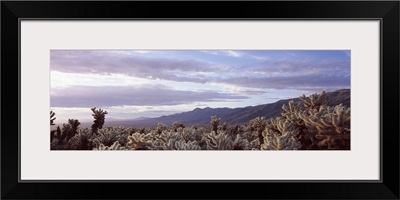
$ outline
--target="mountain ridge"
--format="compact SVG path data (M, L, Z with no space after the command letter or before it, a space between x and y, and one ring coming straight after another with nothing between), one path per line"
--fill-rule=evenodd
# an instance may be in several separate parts
M229 108L225 107L219 108L212 108L208 107L204 108L195 108L193 110L160 117L137 120L106 121L104 126L147 127L155 127L159 123L163 123L170 126L173 122L179 122L185 124L186 126L199 125L209 125L211 116L216 116L221 119L221 123L227 122L229 124L246 124L248 121L257 117L264 117L269 118L279 116L282 111L282 105L287 103L292 100L296 103L301 102L300 98L281 99L274 103L265 104L253 106L249 106L238 108ZM330 101L329 106L334 106L341 103L349 107L350 105L350 89L342 89L331 92L327 92L327 97Z

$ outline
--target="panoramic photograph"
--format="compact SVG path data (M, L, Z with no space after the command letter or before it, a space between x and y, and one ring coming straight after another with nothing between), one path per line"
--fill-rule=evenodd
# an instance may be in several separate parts
M346 50L50 50L50 150L126 150L219 150L350 150L350 66L351 50Z

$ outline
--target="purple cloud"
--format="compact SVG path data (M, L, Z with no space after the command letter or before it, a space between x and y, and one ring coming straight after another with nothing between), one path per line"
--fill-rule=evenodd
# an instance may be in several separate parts
M67 51L57 50L51 52L51 70L56 71L70 73L83 73L108 74L117 73L141 78L150 76L154 78L184 82L190 82L203 83L205 82L204 78L198 76L192 77L188 77L178 76L179 73L196 72L208 72L211 70L218 70L215 66L211 66L211 64L190 59L182 59L150 58L132 54L120 52L100 51Z
M96 50L92 51L60 50L55 50L51 52L51 70L69 73L84 73L107 74L117 73L142 78L150 77L153 79L157 79L181 82L204 83L219 83L243 87L271 89L285 89L292 88L297 89L313 87L318 88L346 88L350 87L350 60L333 58L315 59L304 57L293 57L263 60L255 59L250 63L232 66L220 66L203 61L184 58L180 59L153 57L146 57L135 54L128 51L104 51ZM209 51L220 53L225 51Z
M105 107L125 105L132 106L153 106L186 104L196 102L208 102L230 100L236 100L245 99L249 97L229 94L209 90L199 91L181 91L161 86L148 86L144 87L122 86L105 86L101 87L91 86L74 86L72 87L52 89L51 100L51 107Z

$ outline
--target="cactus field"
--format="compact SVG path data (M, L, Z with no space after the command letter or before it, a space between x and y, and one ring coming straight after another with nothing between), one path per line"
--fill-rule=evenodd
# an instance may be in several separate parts
M55 127L56 113L50 110L50 150L57 150L174 150L300 150L350 150L350 107L340 104L333 106L327 106L329 100L324 91L319 94L313 94L308 97L304 95L300 97L301 103L295 104L293 100L283 106L280 116L273 118L257 117L244 124L233 124L221 123L222 119L217 116L210 116L210 125L194 126L186 126L182 123L176 122L169 124L158 123L155 127L133 127L123 127L119 126L109 127L103 127L108 112L101 109L92 108L93 124L90 128L80 128L80 123L78 119L70 119L60 127Z

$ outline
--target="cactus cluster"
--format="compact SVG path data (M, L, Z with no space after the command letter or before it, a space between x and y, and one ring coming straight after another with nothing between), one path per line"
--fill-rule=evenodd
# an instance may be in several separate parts
M297 150L301 148L301 145L299 141L297 141L295 137L297 136L299 132L297 128L295 128L294 124L287 120L277 118L273 119L269 119L266 127L262 134L265 142L260 145L262 150Z
M175 122L169 126L159 122L155 128L146 127L146 128L103 127L107 112L100 109L92 108L94 123L91 128L79 128L80 122L75 119L69 119L68 123L51 131L51 150L58 150L350 150L350 108L341 104L334 106L326 106L329 102L324 91L320 94L313 94L308 97L304 95L300 97L301 102L295 105L294 101L289 101L287 105L283 105L281 116L274 118L256 117L244 125L236 124L231 126L216 116L210 116L210 126L200 126L186 127L183 123ZM50 112L50 126L54 125L55 113Z
M282 118L292 123L297 128L299 132L295 137L302 145L301 149L308 150L323 150L327 149L334 150L350 150L350 123L351 115L350 108L340 104L333 107L327 105L329 101L326 98L324 91L321 95L314 94L309 97L301 97L302 104L294 105L294 101L290 101L288 106L284 105L281 107L285 111L281 114Z

